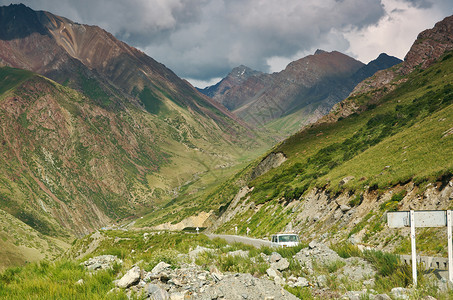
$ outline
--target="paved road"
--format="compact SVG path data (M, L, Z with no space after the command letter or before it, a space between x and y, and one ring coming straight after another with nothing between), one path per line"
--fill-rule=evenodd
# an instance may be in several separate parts
M226 235L208 234L207 236L212 239L217 238L221 238L225 240L229 243L239 242L242 243L254 246L258 248L262 246L266 246L270 247L272 242L259 239L256 239L242 236L230 235Z

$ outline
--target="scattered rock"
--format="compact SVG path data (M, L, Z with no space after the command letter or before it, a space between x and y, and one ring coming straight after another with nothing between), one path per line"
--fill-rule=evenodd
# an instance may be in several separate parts
M268 268L266 271L266 272L269 277L273 278L281 276L281 273L275 269L273 268Z
M308 248L305 248L298 252L294 257L305 269L309 273L313 273L312 261L315 261L320 264L328 264L332 262L339 261L344 261L344 259L339 256L336 252L332 250L324 244L313 241L310 243Z
M391 298L386 294L377 294L379 295L375 295L374 300L391 300Z
M371 264L367 261L361 258L353 257L345 260L346 264L341 271L340 278L345 277L353 281L357 282L367 280L373 278L376 273ZM374 285L374 280L372 282Z
M151 283L147 285L145 289L145 292L147 296L154 300L166 300L170 298L170 297L167 291L156 284L151 284Z
M193 250L189 252L189 257L193 259L194 259L200 254L204 252L211 252L215 250L209 248L198 246Z
M207 287L200 299L221 299L222 297L225 299L246 299L242 296L247 295L247 299L253 300L272 299L297 299L297 297L291 294L275 283L267 279L261 278L255 278L249 274L239 274L235 275L228 275L218 284Z
M159 262L151 271L151 273L158 274L160 273L171 266L171 265L164 262Z
M311 241L309 244L309 249L313 249L317 247L318 245L319 244L315 241Z
M339 182L339 186L343 186L344 185L355 178L354 176L348 176L344 178Z
M409 290L405 288L400 287L396 287L391 290L391 295L396 299L409 299L410 297L410 290Z
M275 252L273 252L269 258L269 262L271 263L275 263L282 259L282 257L279 253Z
M127 288L139 282L141 272L139 267L137 266L136 266L131 269L117 282L117 286L120 288Z
M297 282L294 283L294 286L299 287L304 287L309 286L309 282L306 278L302 277L298 277Z
M249 257L249 251L239 250L236 251L228 252L228 255L231 256L239 256L245 258Z
M320 275L318 276L317 277L317 285L319 288L323 288L326 287L327 283L327 277L324 275Z
M279 271L283 271L287 269L289 266L289 261L285 258L281 258L279 261L271 264L271 268L275 269Z
M82 263L89 271L94 271L101 270L112 269L113 265L116 263L122 264L122 260L115 256L111 255L102 255L100 256L94 257Z
M279 285L282 286L284 286L286 282L284 278L279 276L275 276L277 277L274 277L274 282Z
M222 280L223 279L223 275L219 273L211 273L211 275L215 282L218 282Z
M342 295L341 299L356 300L367 299L364 297L367 297L368 293L367 289L362 291L349 291Z
M74 284L79 285L83 285L84 284L84 280L82 279L80 279Z
M170 300L182 300L186 299L186 296L187 292L175 292L177 293L172 293L170 296Z
M345 204L341 204L343 205L340 205L340 210L344 213L352 209L351 208L351 207Z

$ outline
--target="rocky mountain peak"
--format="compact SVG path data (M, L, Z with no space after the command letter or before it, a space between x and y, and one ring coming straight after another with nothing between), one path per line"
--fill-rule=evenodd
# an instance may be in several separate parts
M0 39L5 40L10 40L18 38L23 38L30 35L34 33L38 33L42 35L48 34L48 31L39 19L37 13L31 9L22 4L12 4L8 6L4 6L0 7Z
M238 80L239 82L237 83L240 83L248 79L249 77L254 76L259 74L263 74L261 72L254 70L244 65L240 65L240 66L233 68L231 72L227 75L227 78L234 78Z
M317 49L314 54L315 55L323 54L324 53L328 53L326 51L319 49Z
M259 71L254 70L244 65L240 65L240 66L233 68L229 74L219 82L215 85L207 87L203 89L197 89L202 93L222 104L229 109L232 110L236 108L237 104L235 100L229 101L224 101L224 95L230 92L243 84L251 78L257 79L261 76L267 75Z
M453 16L450 16L435 24L435 25L432 29L428 29L420 33L404 59L404 63L401 72L404 74L408 74L418 66L425 69L431 65L442 55L447 51L453 50Z

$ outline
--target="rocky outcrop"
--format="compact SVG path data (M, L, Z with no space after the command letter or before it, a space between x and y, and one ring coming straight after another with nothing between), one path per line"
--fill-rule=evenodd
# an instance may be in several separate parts
M284 153L280 152L276 153L272 152L263 159L253 170L250 176L251 181L252 180L266 173L270 170L279 166L287 160L287 158Z
M254 300L273 299L296 299L298 298L283 289L283 287L268 279L254 277L250 274L234 273L236 274L222 274L218 270L214 269L210 271L203 270L200 266L193 264L184 264L180 267L175 269L168 268L161 268L157 271L146 272L142 270L137 266L129 270L116 284L120 289L126 289L127 294L134 292L140 295L144 295L153 299L250 299Z
M440 57L447 51L453 50L453 16L450 16L439 22L431 29L428 29L420 33L404 59L404 63L401 69L401 73L406 74L410 73L417 67L425 69L432 65Z
M139 267L135 266L126 273L116 284L119 288L127 288L138 283L140 279L141 275L141 271Z
M242 201L247 194L254 189L246 186L243 186L234 197L229 205L227 210L205 231L208 233L212 233L216 231L221 225L229 221L233 218L238 214L250 208L253 203L246 203L246 201Z
M89 271L107 270L112 269L114 264L123 264L122 260L117 257L113 255L100 255L102 256L93 257L82 263Z
M201 227L206 227L206 223L209 222L210 218L211 218L212 214L211 212L201 212L197 215L188 217L181 221L175 224L173 224L170 222L163 223L153 227L154 230L169 230L173 231L178 230L182 230L187 227L194 227L192 228Z

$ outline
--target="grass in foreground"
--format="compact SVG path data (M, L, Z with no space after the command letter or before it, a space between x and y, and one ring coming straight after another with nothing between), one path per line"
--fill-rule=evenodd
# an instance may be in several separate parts
M118 267L108 271L101 271L90 275L83 266L74 261L62 260L54 263L46 262L35 263L22 267L12 268L8 269L0 275L0 298L5 299L105 299L105 295L114 287L113 281L118 271ZM126 295L122 293L112 294L107 298L112 299L127 299ZM81 279L84 281L81 284L75 283Z
M361 284L338 280L336 276L344 266L344 262L336 261L329 264L315 267L315 274L308 274L293 256L307 245L291 248L275 248L264 247L259 249L239 243L229 245L222 239L209 240L205 235L176 233L148 234L144 236L145 231L140 232L102 231L104 239L95 251L76 262L69 257L53 262L32 263L22 267L10 268L0 274L0 299L128 299L124 292L108 293L114 286L113 281L126 272L136 262L146 271L150 271L160 260L170 264L172 268L178 268L182 263L190 261L188 257L180 254L185 254L199 246L207 247L213 250L200 254L195 262L207 270L216 268L223 272L244 272L259 277L265 276L269 264L261 254L269 255L277 251L290 262L289 269L282 272L282 276L287 279L291 276L304 277L313 282L318 275L323 274L327 279L327 284L334 293L342 294L347 290L361 290ZM360 257L370 262L377 272L374 289L381 293L388 293L395 286L411 287L411 271L409 267L401 263L396 255L375 251L360 252L356 246L344 243L330 246L342 257ZM80 263L90 257L111 253L123 259L123 265L114 265L113 269L90 274ZM433 296L439 299L451 299L452 293L440 293L430 281L420 271L419 286L414 292L417 297ZM315 292L320 290L312 287L294 288L285 285L286 290L303 299L319 299ZM73 253L85 248L92 240L89 236L74 244ZM238 250L248 251L247 257L229 255L229 253Z

